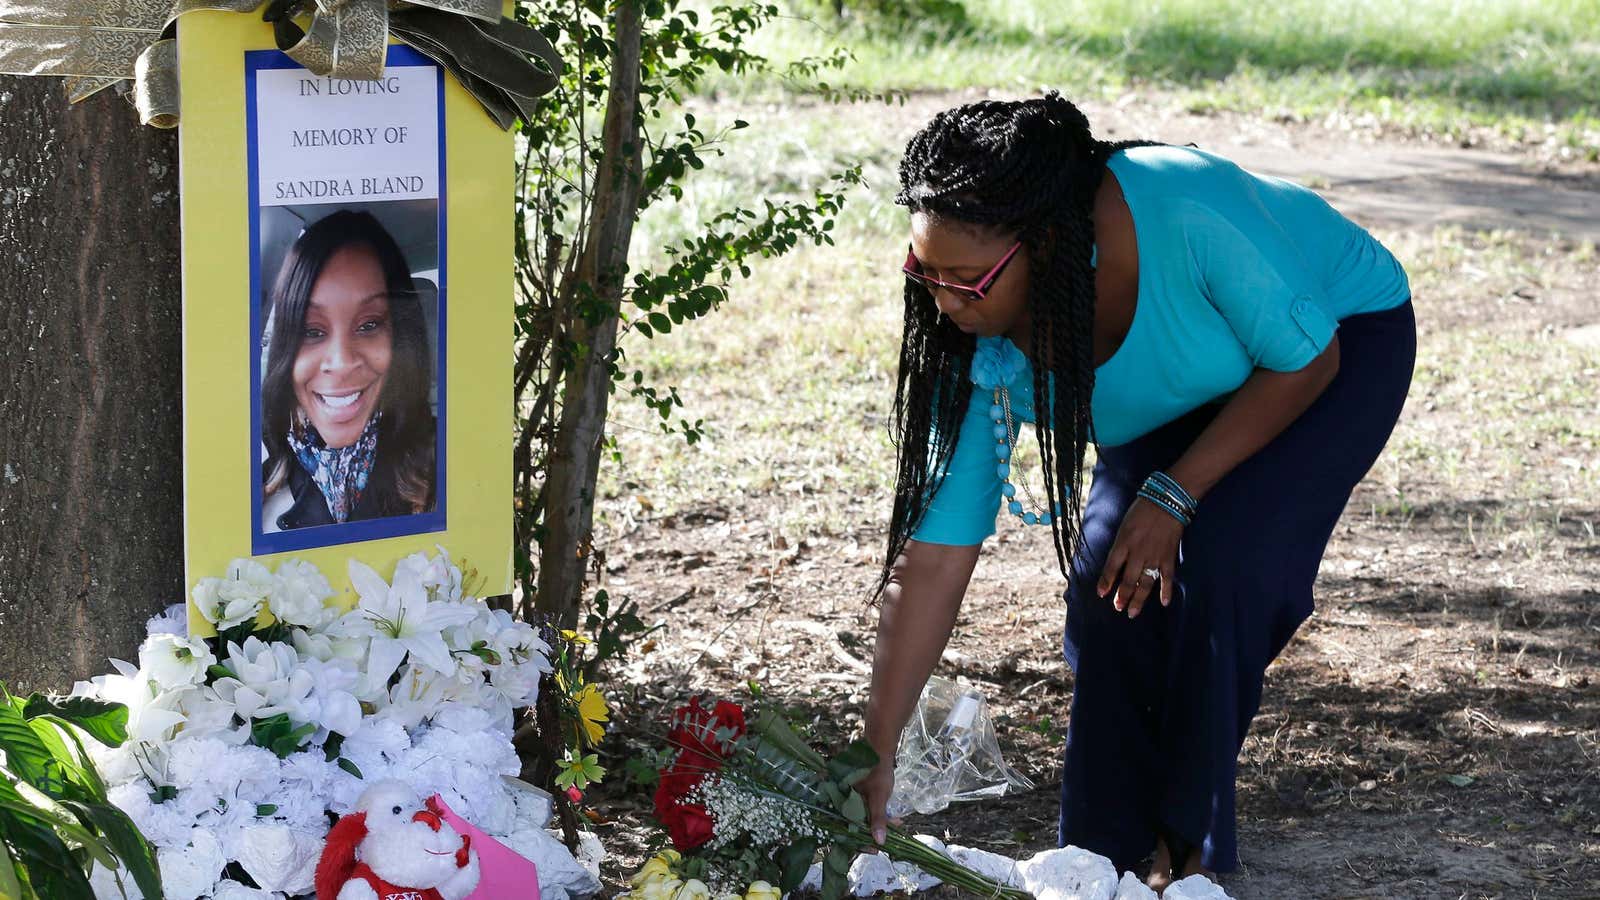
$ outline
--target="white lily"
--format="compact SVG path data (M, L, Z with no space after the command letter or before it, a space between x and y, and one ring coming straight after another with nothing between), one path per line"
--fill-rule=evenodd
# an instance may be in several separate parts
M337 627L342 635L371 638L367 670L369 684L384 684L400 666L409 652L415 660L444 675L454 675L457 664L442 636L443 629L471 621L477 613L471 606L450 601L431 601L417 572L411 567L397 567L393 585L387 584L371 567L352 559L348 565L351 581L360 599L357 606L339 620Z
M128 710L127 730L131 740L140 743L157 743L166 741L174 728L185 721L184 715L175 709L183 689L163 692L160 685L126 661L112 658L111 663L118 673L98 676L91 679L93 695L100 699L125 705Z
M238 715L245 719L269 718L279 713L286 713L296 725L308 721L302 708L314 686L311 674L302 667L295 649L290 645L278 642L266 643L252 635L243 644L229 643L226 665L234 676L219 679L214 685L219 697L235 706Z
M405 557L396 565L396 577L403 570L413 573L422 585L430 600L441 600L449 602L458 602L462 600L463 576L459 568L452 563L448 554L442 547L438 547L439 553L431 558L420 552Z
M209 668L217 659L202 639L185 637L173 634L152 634L139 649L140 670L163 689L173 689L202 683Z
M390 691L389 703L377 712L377 718L393 721L409 731L434 714L446 697L446 691L452 684L451 679L416 663L407 667L399 682Z
M176 709L184 715L186 720L178 736L185 740L205 737L211 737L233 746L244 744L250 738L250 727L247 722L235 726L234 721L236 710L234 705L220 696L214 686L197 685L193 689L184 691L179 698Z

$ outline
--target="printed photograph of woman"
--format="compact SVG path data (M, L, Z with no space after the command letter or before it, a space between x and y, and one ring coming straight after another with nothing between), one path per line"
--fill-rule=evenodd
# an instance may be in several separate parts
M263 252L263 282L269 285L262 317L259 374L260 534L430 513L435 509L439 492L437 461L438 423L434 358L437 290L372 211L338 208L306 224L284 254L270 282L267 252ZM355 540L330 528L326 545Z

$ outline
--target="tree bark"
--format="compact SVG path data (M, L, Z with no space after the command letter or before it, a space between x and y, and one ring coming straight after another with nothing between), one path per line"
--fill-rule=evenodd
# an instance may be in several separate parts
M180 393L181 381L178 175L176 134L141 126L132 108L111 90L69 107L59 79L0 76L0 369L6 380L0 403L0 677L14 692L71 688L71 681L109 670L107 657L134 658L148 617L183 597Z
M563 407L547 471L546 537L541 549L537 608L570 628L575 625L586 566L590 560L595 484L611 389L610 366L615 348L628 251L641 188L641 149L638 120L640 94L641 12L638 0L626 0L617 6L614 36L615 50L602 135L602 162L597 178L589 229L590 241L577 264L579 284L592 286L593 298L576 300L580 307L588 302L598 307L587 315L580 308L573 316L573 337L583 350L563 386Z

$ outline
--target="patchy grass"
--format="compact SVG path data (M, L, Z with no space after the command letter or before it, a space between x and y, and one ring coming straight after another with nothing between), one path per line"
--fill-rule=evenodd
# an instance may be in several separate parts
M795 0L795 17L765 31L756 45L780 62L825 55L841 44L854 54L854 63L830 78L833 86L914 92L985 89L1024 94L1051 85L1074 97L1108 100L1145 87L1176 91L1194 108L1240 109L1315 120L1335 116L1458 138L1486 126L1510 140L1544 142L1577 156L1600 159L1600 3L1595 0L1421 0L1405 3L1367 0L1338 4L1304 0L1264 3L1241 0L898 0L844 4L852 10L889 8L895 14L867 13L836 20L829 5L813 0ZM773 82L717 82L717 91L736 94L772 89Z

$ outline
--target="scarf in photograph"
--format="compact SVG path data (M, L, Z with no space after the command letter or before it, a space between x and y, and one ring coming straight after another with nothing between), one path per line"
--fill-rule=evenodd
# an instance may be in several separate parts
M297 414L288 434L288 442L301 466L310 474L325 498L329 510L336 523L344 523L358 503L366 487L375 458L380 413L375 413L368 421L357 441L345 447L329 448L314 427Z

